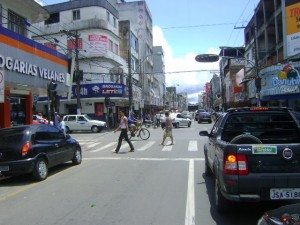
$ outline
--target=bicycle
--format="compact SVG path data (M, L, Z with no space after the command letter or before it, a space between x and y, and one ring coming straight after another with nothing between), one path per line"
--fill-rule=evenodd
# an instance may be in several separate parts
M150 131L146 128L142 127L142 123L141 121L137 121L137 125L135 130L133 133L130 129L130 132L128 136L130 140L131 138L136 136L142 138L140 139L145 140L149 139L150 135Z

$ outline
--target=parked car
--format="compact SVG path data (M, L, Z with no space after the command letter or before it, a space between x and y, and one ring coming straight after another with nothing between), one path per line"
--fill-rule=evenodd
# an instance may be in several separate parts
M237 108L228 110L225 114L220 114L216 122L209 133L207 130L200 131L200 136L207 136L208 138L204 146L205 170L205 175L214 177L215 183L215 204L218 211L222 212L230 210L230 205L237 202L283 201L300 199L300 168L299 164L300 158L300 134L299 123L300 113L284 108L252 107L254 108Z
M91 118L87 115L65 115L63 118L64 123L65 121L66 128L66 132L69 133L73 131L91 131L95 133L100 132L105 128L107 127L107 126L106 122L98 120L95 120Z
M82 160L82 156L81 147L79 143L68 135L65 136L61 130L54 126L43 124L37 124L35 125L26 125L0 129L0 174L6 176L14 176L24 174L29 174L31 173L34 178L39 181L46 179L48 175L48 169L68 161L72 161L76 165L80 164Z
M300 203L295 203L297 204L291 204L282 206L278 208L265 212L258 222L257 225L285 225L290 224L288 225L296 224L300 224Z
M198 124L202 122L205 122L212 123L212 118L211 113L203 111L204 112L199 112L198 115L198 120L197 118Z

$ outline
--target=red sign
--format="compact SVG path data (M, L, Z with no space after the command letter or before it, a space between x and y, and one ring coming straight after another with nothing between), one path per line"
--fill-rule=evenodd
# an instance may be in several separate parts
M68 49L72 49L72 50L76 49L76 43L75 39L70 39L72 40L68 40L67 45L68 45ZM82 49L83 45L83 43L82 38L79 38L78 41L78 49Z

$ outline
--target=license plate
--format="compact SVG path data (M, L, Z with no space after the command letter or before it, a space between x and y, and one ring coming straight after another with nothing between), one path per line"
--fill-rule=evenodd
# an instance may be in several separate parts
M9 171L9 166L0 166L0 171Z
M289 189L270 189L270 199L300 199L300 188L291 188Z

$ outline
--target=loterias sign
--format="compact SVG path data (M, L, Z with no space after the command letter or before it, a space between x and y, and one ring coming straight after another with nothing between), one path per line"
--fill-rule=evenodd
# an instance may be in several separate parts
M219 59L219 55L213 54L200 54L196 56L195 59L198 62L202 62L206 63L211 62L217 62Z

